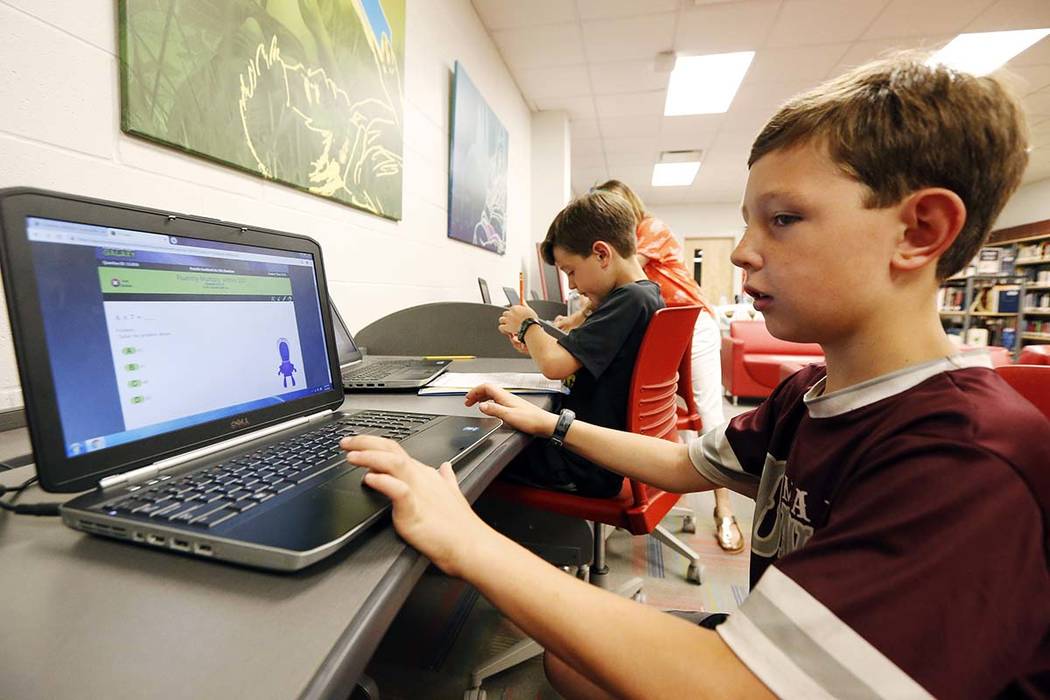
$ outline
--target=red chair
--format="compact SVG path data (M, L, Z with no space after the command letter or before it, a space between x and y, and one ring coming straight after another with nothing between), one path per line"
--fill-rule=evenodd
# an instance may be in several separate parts
M1030 345L1022 348L1016 364L1031 365L1050 365L1050 344L1046 345Z
M666 492L628 478L618 495L607 499L586 497L500 481L494 482L486 492L502 500L542 510L582 518L593 522L593 558L591 566L591 582L596 584L607 571L605 526L610 525L624 529L635 535L651 534L689 560L687 580L701 584L701 565L695 552L659 524L680 498L680 494ZM661 308L651 319L637 356L628 401L628 431L678 442L677 397L679 393L679 368L687 351L700 306ZM483 698L481 686L485 678L517 665L542 653L544 649L531 639L524 639L472 670L471 685L464 698ZM636 597L642 592L641 579L635 578L615 591L623 596Z
M1038 408L1046 417L1050 420L1050 365L1006 365L995 368L997 373L1018 393Z
M686 579L701 584L701 565L695 552L659 524L680 498L681 494L666 492L628 478L617 497L607 499L586 497L500 481L489 487L489 493L505 500L548 511L579 517L595 522L594 555L591 571L595 576L606 574L604 524L622 528L635 535L651 534L689 560ZM660 309L650 322L638 353L629 396L628 431L678 442L677 396L679 392L679 368L691 338L699 307L688 306Z
M722 338L721 363L723 388L736 404L737 397L766 398L781 380L781 365L788 363L803 365L824 361L823 349L816 343L796 343L775 338L767 330L764 321L733 321L729 328L729 335Z

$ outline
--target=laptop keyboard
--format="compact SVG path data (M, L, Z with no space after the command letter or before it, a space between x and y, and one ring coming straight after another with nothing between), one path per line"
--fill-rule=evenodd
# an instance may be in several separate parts
M344 451L337 446L342 437L365 434L391 438L400 441L417 432L439 416L381 411L364 411L340 419L322 427L180 477L161 475L142 484L129 487L131 493L103 506L103 510L111 514L130 515L208 528L227 522L278 495L298 489L310 488L309 480L343 463Z
M412 360L385 360L378 361L366 367L347 372L341 376L343 376L344 381L365 381L382 379L404 368L418 366L418 361Z

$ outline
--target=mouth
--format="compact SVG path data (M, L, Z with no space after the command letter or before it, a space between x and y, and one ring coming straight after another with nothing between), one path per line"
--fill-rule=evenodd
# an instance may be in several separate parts
M752 297L756 301L767 299L772 299L771 295L764 293L750 286L745 286L744 289L745 293Z

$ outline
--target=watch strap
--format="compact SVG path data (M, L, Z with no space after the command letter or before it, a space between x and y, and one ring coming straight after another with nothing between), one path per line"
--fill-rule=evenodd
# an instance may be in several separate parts
M557 447L562 447L568 430L575 418L575 413L569 409L562 409L555 427L550 439L553 444Z
M538 325L538 321L535 319L530 317L525 319L520 326L516 336L518 341L523 344L525 343L525 336L529 328L534 325Z

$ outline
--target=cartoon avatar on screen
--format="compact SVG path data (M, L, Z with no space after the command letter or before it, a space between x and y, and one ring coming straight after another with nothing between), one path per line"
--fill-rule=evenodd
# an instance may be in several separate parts
M278 374L282 375L283 387L287 388L289 378L293 387L297 385L293 375L297 370L294 365L290 360L290 354L288 342L286 338L280 338L278 344L278 348L280 355L282 361L278 368Z

